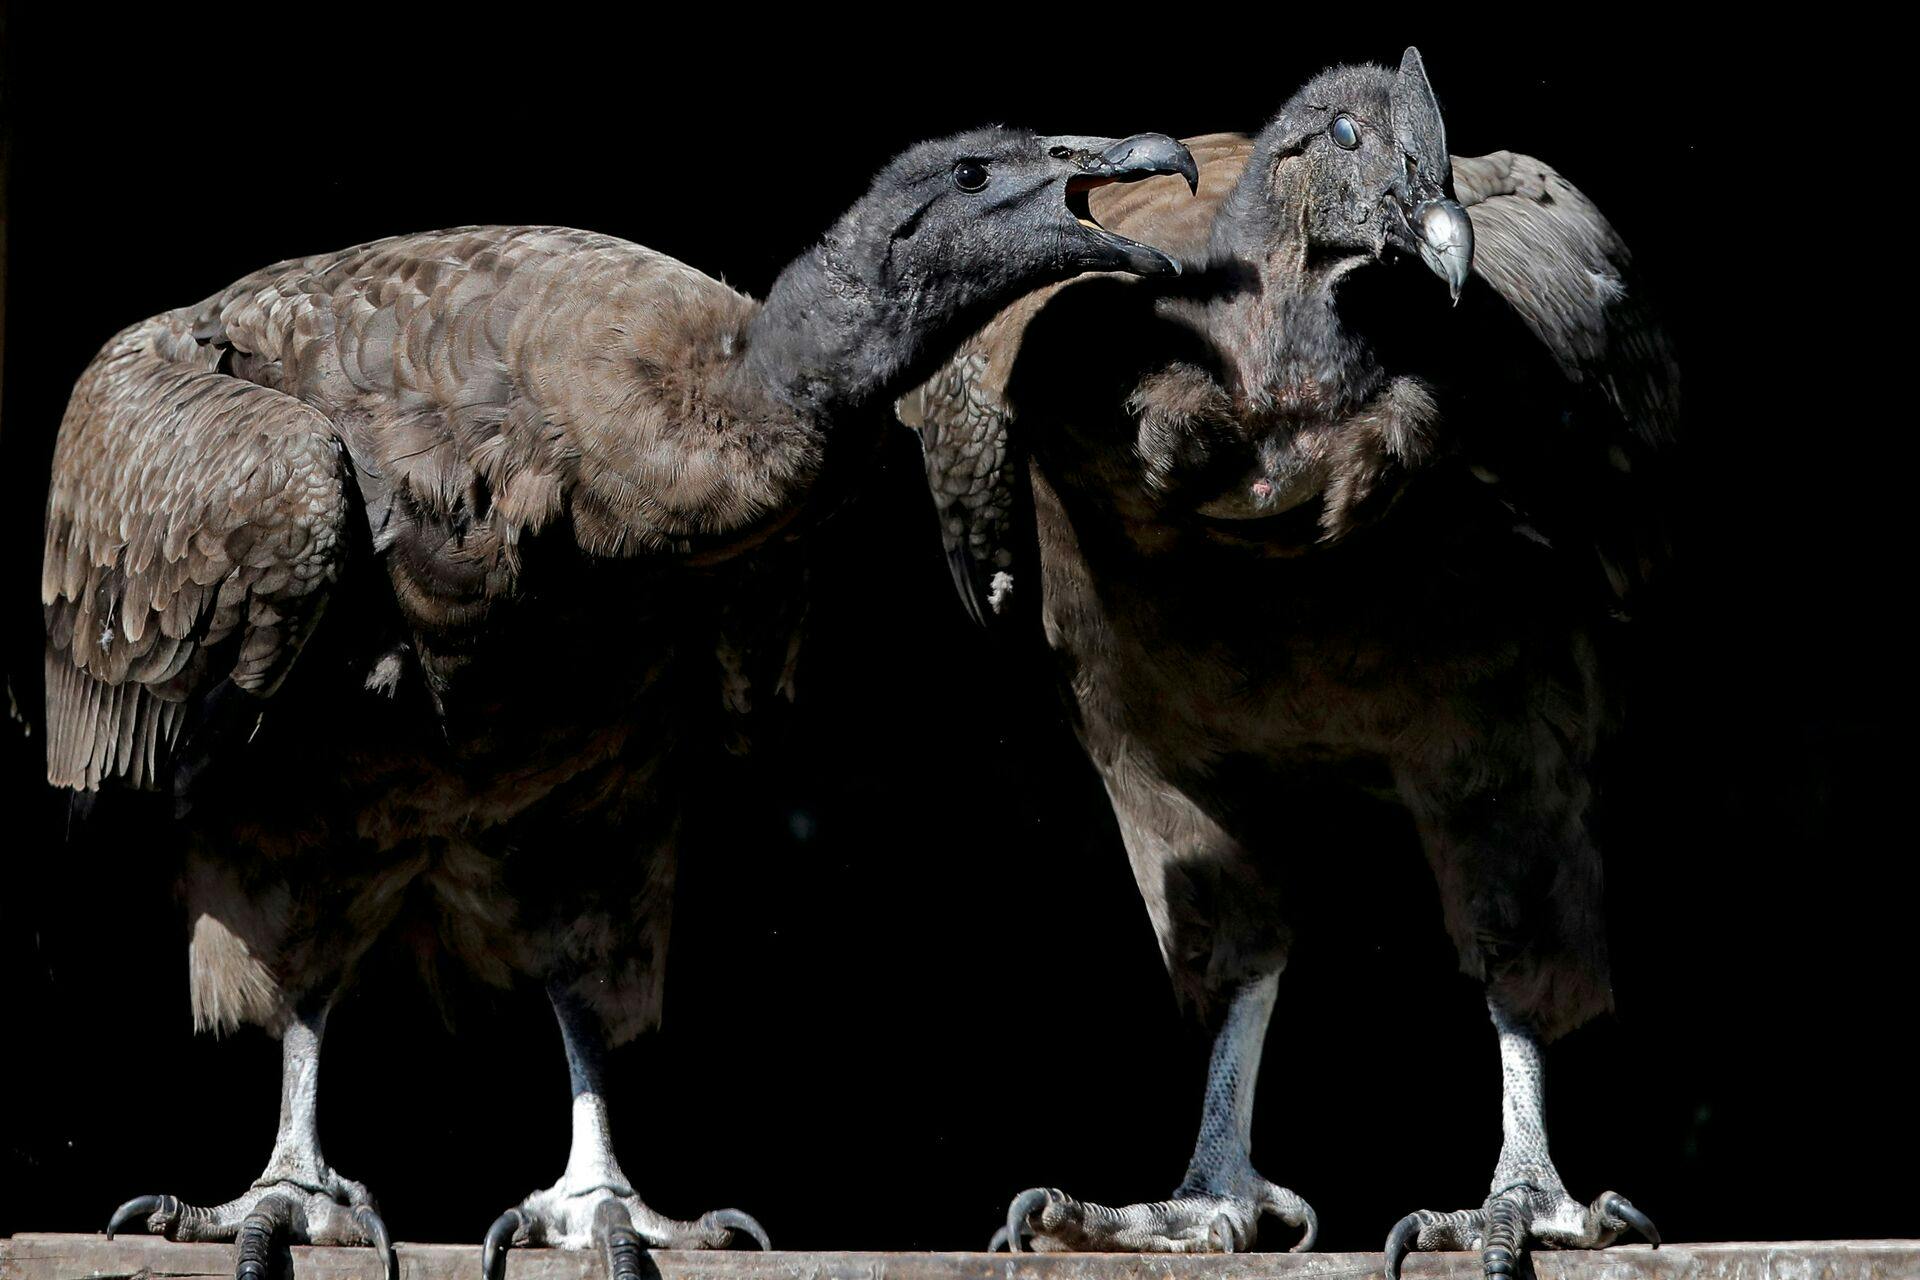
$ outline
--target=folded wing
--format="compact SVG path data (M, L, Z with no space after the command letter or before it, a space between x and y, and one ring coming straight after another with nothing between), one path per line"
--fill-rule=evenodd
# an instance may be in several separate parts
M342 448L325 416L290 396L219 373L216 352L196 345L178 313L132 327L115 338L89 366L74 392L56 444L46 523L42 593L45 614L49 782L88 791L115 777L147 789L163 785L172 754L202 699L223 685L263 699L277 690L318 618L343 562L350 487Z

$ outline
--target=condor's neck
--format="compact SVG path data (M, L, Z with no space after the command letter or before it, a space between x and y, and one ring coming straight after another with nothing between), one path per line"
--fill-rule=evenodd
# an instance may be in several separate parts
M1380 381L1367 342L1341 312L1339 297L1342 283L1370 260L1363 256L1330 257L1311 251L1304 216L1306 193L1289 184L1273 189L1276 166L1270 143L1261 144L1213 219L1207 252L1213 268L1236 286L1217 294L1207 316L1215 339L1237 368L1248 404L1303 415L1349 411L1378 389Z
M877 271L831 236L783 270L748 328L741 372L771 401L816 419L823 427L868 408L906 386L908 372L920 355L922 343L909 309L882 284Z
M1383 380L1366 339L1343 317L1339 296L1341 284L1365 259L1312 260L1285 237L1277 246L1252 251L1215 239L1215 266L1239 272L1247 286L1219 295L1209 307L1208 328L1239 374L1242 395L1250 405L1298 416L1335 416L1355 409L1378 390Z

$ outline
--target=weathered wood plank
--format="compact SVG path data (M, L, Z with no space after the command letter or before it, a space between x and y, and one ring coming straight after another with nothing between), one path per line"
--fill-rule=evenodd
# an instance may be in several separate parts
M650 1254L651 1280L1373 1280L1382 1273L1378 1253L1259 1254L1226 1256L985 1254L981 1253L731 1252L662 1251ZM1536 1280L1915 1280L1920 1277L1920 1241L1833 1241L1817 1242L1674 1244L1658 1250L1633 1245L1599 1252L1541 1252L1533 1255ZM149 1237L22 1234L0 1241L0 1280L230 1280L233 1254L227 1245L174 1243ZM479 1280L478 1246L400 1244L396 1248L401 1280ZM603 1280L605 1270L598 1254L522 1248L509 1254L507 1280ZM379 1268L370 1250L297 1247L290 1250L293 1280L380 1280ZM1477 1254L1413 1255L1403 1270L1407 1280L1478 1280Z

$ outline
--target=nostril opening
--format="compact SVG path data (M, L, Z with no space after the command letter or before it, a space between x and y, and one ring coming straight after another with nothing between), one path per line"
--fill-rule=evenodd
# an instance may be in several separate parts
M1055 145L1049 149L1049 153L1050 157L1058 159L1065 159L1070 158L1073 154L1071 149L1063 145Z

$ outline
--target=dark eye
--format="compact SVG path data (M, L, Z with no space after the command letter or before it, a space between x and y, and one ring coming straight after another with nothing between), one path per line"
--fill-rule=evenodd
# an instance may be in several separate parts
M1335 117L1328 129L1331 138L1341 148L1351 150L1359 146L1360 138L1356 125L1349 116L1343 114Z
M953 180L957 188L965 192L977 192L986 186L989 175L984 165L974 161L962 161L955 165L953 172Z

